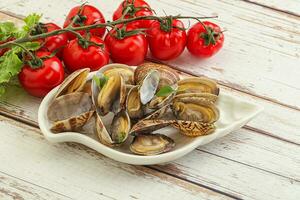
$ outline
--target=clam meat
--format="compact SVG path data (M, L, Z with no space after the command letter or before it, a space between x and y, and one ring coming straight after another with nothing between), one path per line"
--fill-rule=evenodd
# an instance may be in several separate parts
M148 155L146 156L161 154L169 151L175 146L175 142L170 138L164 135L160 134L142 134L137 136L136 136L130 146L130 150L135 154L142 155Z

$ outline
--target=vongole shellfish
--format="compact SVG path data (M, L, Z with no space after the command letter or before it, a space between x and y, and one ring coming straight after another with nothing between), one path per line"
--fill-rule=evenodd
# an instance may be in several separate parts
M83 68L85 69L81 69L74 72L67 77L66 78L60 86L54 98L54 99L58 97L63 95L68 94L75 92L78 92L84 89L84 87L87 81L87 77L90 71L90 69L88 68Z
M160 134L141 134L137 136L136 136L130 146L130 149L133 153L141 155L147 155L147 156L151 155L155 155L170 151L175 145L175 142L170 138L164 135Z
M216 122L219 118L219 111L215 105L211 102L210 101L203 98L188 98L184 97L186 98L179 98L175 100L172 104L172 110L176 118L180 120L191 121L200 121L206 123L212 123Z
M121 75L125 82L125 84L130 85L134 85L134 69L131 67L127 65L123 64L109 64L114 68L108 69L102 73L106 76L109 77L116 75Z
M110 132L108 131L103 122L99 114L96 114L96 133L101 143L108 146L114 146L122 144L127 138L128 137L131 126L130 118L125 110L121 110L118 114L115 115L112 121L111 125Z
M69 131L77 130L84 126L92 116L94 112L92 101L90 95L86 93L78 92L75 92L68 94L55 98L51 104L48 109L48 113L47 113L49 120L53 122L51 129L55 133Z
M160 78L159 84L158 87L159 89L164 86L167 85L173 85L177 83L180 79L178 74L176 71L169 67L165 65L156 63L148 62L146 62L137 67L137 68L134 73L134 77L136 84L139 84L140 81L143 80L147 73L148 75L149 71L155 70L159 72Z
M131 123L130 118L124 108L126 97L126 87L123 78L120 74L113 74L109 77L104 76L102 73L97 73L95 77L92 82L92 94L93 101L96 107L96 133L101 143L109 146L113 146L118 145L122 143L127 139L129 131L131 127ZM109 112L114 112L114 116L112 120L111 125L110 131L106 128L100 116L106 116ZM102 80L102 85L98 85L96 82L97 77L101 83Z
M178 81L178 89L177 94L188 93L210 93L216 95L220 94L219 93L219 89L215 81L212 80L207 78L201 77L194 77L192 78L188 78Z
M140 66L134 71L125 65L115 64L116 66L96 75L97 78L103 82L99 85L93 78L92 85L92 101L90 109L81 106L77 103L73 103L74 107L84 109L79 112L74 112L77 119L83 115L89 119L94 114L92 103L96 108L96 132L101 143L110 146L121 145L127 138L130 133L135 137L129 149L134 153L141 155L154 155L170 151L175 145L174 141L169 137L159 134L153 134L152 132L167 126L171 126L179 130L182 134L193 137L212 133L215 129L214 122L218 120L219 116L219 112L214 104L217 100L219 89L214 81L204 78L188 78L180 81L176 71L164 65L158 64L147 63ZM84 70L71 78L60 88L55 101L66 101L59 99L65 96L77 95L78 91L82 91L86 84L87 71ZM71 124L69 117L62 116L59 120L52 116L51 118L54 122L53 130L58 132L68 128L73 130L82 127L83 123L77 121L75 126L65 124L63 129L59 128L62 121L66 120ZM113 112L114 116L111 122L110 129L105 127L101 116L106 116L109 112ZM161 96L157 92L165 87L172 87L171 93ZM140 120L131 129L131 119L136 120ZM87 100L77 100L82 103ZM83 92L84 96L89 95Z
M87 85L87 77L90 71L87 67L86 69L81 69L74 72L67 77L59 87L48 109L47 113L49 120L53 122L51 129L52 131L57 133L59 132L72 131L77 130L83 127L89 120L92 116L94 112L94 108L89 94L84 92L79 92L85 89Z

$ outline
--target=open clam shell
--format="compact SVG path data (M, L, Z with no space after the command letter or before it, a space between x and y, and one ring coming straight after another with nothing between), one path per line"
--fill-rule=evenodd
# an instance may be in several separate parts
M130 119L126 111L122 110L117 114L114 117L111 124L110 131L106 128L102 120L100 115L96 112L96 133L101 143L105 145L110 147L114 146L119 145L124 142L128 137L131 125Z
M178 87L177 84L171 86L173 90L173 92L172 92L166 96L154 96L150 102L146 105L147 109L148 109L156 110L168 104L170 104L174 97L175 97L176 93Z
M210 79L202 77L191 77L193 78L188 78L178 81L178 89L177 94L188 93L209 93L217 95L219 94L219 89L216 82Z
M173 103L171 107L175 117L180 120L193 121L198 121L208 123L212 123L216 122L219 118L220 114L218 108L211 102L203 98L188 98L184 97L186 98L180 98L173 102Z
M84 69L81 69L74 72L67 77L66 78L60 86L54 98L54 99L58 97L63 95L81 91L84 87L87 81L87 77L90 71L89 67Z
M148 72L152 70L156 70L158 71L161 78L160 79L158 88L160 88L163 86L168 85L172 85L178 83L176 82L180 80L178 73L175 70L171 68L166 65L150 62L146 62L137 67L136 71L135 69L134 78L137 84L138 83L145 77L145 76Z
M175 145L175 142L170 138L164 135L160 134L142 134L137 136L136 136L130 146L130 150L135 154L148 156L146 155L155 155L170 151Z
M140 95L140 100L143 105L144 105L151 101L155 94L157 90L160 78L158 71L154 70L152 70L148 72L144 78L140 83L139 91Z
M185 135L186 136L193 137L211 134L216 128L214 124L195 121L175 120L166 120L160 119L158 120L152 119L148 120L143 120L139 122L133 126L130 132L130 134L134 135L147 134L165 127L170 126L171 126L179 130L181 134Z
M174 96L173 101L175 101L179 99L195 99L196 101L200 99L204 99L213 103L217 103L216 102L218 98L218 96L210 93L180 93L182 94L178 94Z
M92 94L93 102L96 107L97 111L99 115L103 116L107 114L111 111L115 113L117 113L125 107L126 95L126 85L121 75L117 74L108 78L108 79L102 88L101 88L97 85L95 80L92 81ZM99 78L100 79L104 77L104 75L103 74L98 72L95 76Z
M114 64L109 64L114 68L110 68L102 73L108 77L110 77L116 75L121 75L127 85L134 85L135 81L134 80L134 69L128 66L128 65L116 63Z
M172 124L171 122L171 126L172 126L180 131L180 133L186 136L190 137L194 137L206 135L210 134L214 132L216 128L214 124L201 122L193 121L177 120L173 120Z
M140 100L140 96L139 89L138 91L139 86L134 86L129 90L126 101L126 109L130 118L134 119L138 119L142 118L144 114L143 110L143 106Z
M52 131L57 133L60 132L71 131L79 129L87 123L94 113L92 101L89 94L80 92L72 92L74 93L67 94L59 97L55 99L49 107L47 113L49 120L53 122L51 129Z
M131 128L131 122L129 116L125 110L122 110L122 111L115 115L112 121L110 132L111 134L112 141L117 144L123 143L127 138L129 134L129 132Z

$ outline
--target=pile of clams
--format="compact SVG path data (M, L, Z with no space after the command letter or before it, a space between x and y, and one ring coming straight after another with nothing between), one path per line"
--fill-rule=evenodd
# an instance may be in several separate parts
M95 118L94 130L95 134L101 143L107 146L112 147L124 145L125 141L132 141L129 146L130 151L135 154L142 155L155 155L170 151L175 146L175 142L169 137L160 133L152 133L169 125L175 128L182 134L191 137L201 136L211 134L216 128L214 124L219 118L219 111L215 104L218 98L219 89L216 83L209 79L201 77L194 77L181 79L178 73L174 70L165 65L155 63L147 62L135 68L121 64L113 64L112 67L97 72L92 79L88 80L89 69L85 69L79 70L71 74L63 83L58 90L48 110L48 118L52 122L51 131L56 133L70 131L76 131L80 132L85 124L91 119ZM106 127L103 122L104 116L109 114L113 114L110 127Z

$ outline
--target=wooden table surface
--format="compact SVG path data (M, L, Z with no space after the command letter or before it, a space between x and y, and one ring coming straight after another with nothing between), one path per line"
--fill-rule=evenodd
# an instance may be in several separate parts
M37 124L37 111L41 100L30 96L17 86L12 86L7 94L0 98L0 199L152 199L268 199L300 200L300 138L300 0L294 0L171 0L148 0L149 4L162 16L163 10L170 14L197 15L220 15L216 22L228 30L225 34L225 45L219 54L208 60L199 60L192 57L186 52L177 60L167 63L182 71L195 75L203 75L217 80L223 91L228 91L237 96L257 103L265 107L265 111L241 129L207 145L198 148L187 156L165 165L145 166L135 166L119 163L81 145L75 144L51 144L43 138ZM77 0L0 0L0 21L13 20L20 24L20 18L32 12L43 13L43 21L53 21L61 25L69 9L81 2ZM91 4L100 8L108 19L120 1L88 0Z

